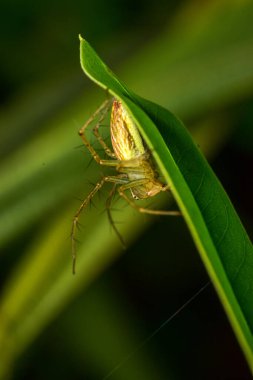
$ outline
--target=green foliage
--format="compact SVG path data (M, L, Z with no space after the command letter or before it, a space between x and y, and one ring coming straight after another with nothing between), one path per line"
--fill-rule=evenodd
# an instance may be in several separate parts
M84 213L81 220L76 277L71 274L71 246L69 238L72 218L81 201L90 190L87 180L95 183L101 176L101 169L94 165L88 166L91 157L84 150L73 149L81 144L77 131L101 102L101 97L83 79L78 62L77 37L80 32L93 42L124 80L137 92L172 110L185 120L201 149L209 159L218 156L236 126L236 138L243 153L245 136L240 124L252 125L253 61L253 7L251 1L235 1L186 2L177 13L169 12L155 3L147 16L145 0L136 15L136 2L132 1L137 29L129 28L129 16L112 0L109 6L100 0L96 2L61 3L56 0L48 1L36 13L28 0L21 4L5 1L10 13L10 22L1 11L3 35L8 27L0 58L5 86L11 85L6 98L13 101L0 109L0 131L0 212L1 280L3 286L0 299L0 378L6 380L14 372L14 379L26 376L29 370L45 378L58 378L103 377L146 337L150 321L154 320L154 329L198 288L205 274L195 252L182 218L162 219L150 227L152 219L146 219L121 203L116 203L115 217L123 223L118 226L130 250L123 258L120 243L110 229L104 210L106 191L94 200L96 207ZM219 277L214 284L222 283L219 293L226 292L221 301L236 299L232 311L236 318L233 323L249 358L251 337L245 333L252 324L247 293L242 288L253 275L247 256L239 273L245 272L244 279L239 275L233 283L233 272L241 253L231 262L223 245L230 246L233 253L244 232L233 213L226 197L220 199L222 219L214 221L205 214L202 203L206 201L206 181L213 180L213 175L197 151L188 159L193 146L179 124L167 126L168 120L174 120L165 110L141 99L118 82L113 84L120 94L124 91L124 99L136 120L144 120L146 140L154 147L159 164L168 181L173 183L173 193L181 207L201 252L212 251L213 261L219 242L219 236L214 236L216 228L221 231L230 220L229 231L239 231L239 236L220 236L219 257L208 266L218 268ZM221 322L223 315L212 313L216 298L209 302L210 288L195 304L203 300L207 306L195 313L192 305L180 315L181 325L172 324L171 331L161 330L164 346L149 342L114 378L128 379L185 378L193 373L196 354L191 345L201 344L201 360L195 365L215 368L223 363L226 371L232 372L238 361L244 363L226 321ZM137 310L131 293L131 289L152 304L150 313ZM238 184L243 165L238 161L238 167L233 169L232 185L226 185L229 192ZM244 208L239 204L238 210L250 229L250 207ZM191 150L179 150L172 142L185 143ZM243 182L240 203L250 188ZM217 194L210 190L210 195L223 194L216 181ZM104 270L119 258L119 263L110 270ZM41 79L37 86L26 83ZM140 235L148 228L148 233L140 240ZM196 163L201 170L194 176ZM156 249L168 244L169 250ZM231 364L231 349L236 360ZM231 214L226 217L224 204ZM158 8L164 22L159 22ZM169 223L169 233L162 233ZM200 187L202 172L206 175ZM163 308L163 314L159 316L158 308ZM161 130L154 132L154 124ZM168 139L168 130L174 133ZM184 324L186 315L191 318ZM224 268L228 277L223 278ZM215 213L207 207L206 212ZM160 360L165 359L164 368ZM153 308L154 301L159 307Z
M230 320L244 351L250 366L253 372L253 318L251 309L253 296L253 279L251 271L253 267L253 247L227 195L215 175L186 130L180 121L171 113L163 108L141 98L130 91L106 66L87 42L81 38L81 62L83 70L89 77L112 95L121 100L134 119L158 163L163 174L166 179L188 225L190 231L208 272L219 295Z

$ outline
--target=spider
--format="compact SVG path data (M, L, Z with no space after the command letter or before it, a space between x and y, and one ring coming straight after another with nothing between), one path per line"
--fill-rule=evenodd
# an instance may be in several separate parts
M130 206L142 213L157 215L180 215L179 211L156 210L142 207L136 204L135 200L148 198L152 197L161 192L167 191L171 188L159 180L159 175L155 167L151 153L142 138L136 125L127 111L119 100L114 99L112 100L106 100L86 122L79 132L82 141L98 164L103 166L114 167L118 174L111 176L104 176L94 187L81 204L73 218L71 234L72 246L72 267L73 273L75 273L76 255L75 236L79 218L81 213L105 183L112 183L113 187L106 202L106 207L109 219L114 230L123 244L123 240L113 222L110 211L111 200L116 190L118 191L119 195L127 201ZM86 137L85 132L87 128L98 116L98 120L93 130L95 136L107 155L111 159L102 159ZM111 141L113 150L108 147L99 132L100 125L105 116L109 111L112 105L110 124ZM131 199L125 192L130 189Z

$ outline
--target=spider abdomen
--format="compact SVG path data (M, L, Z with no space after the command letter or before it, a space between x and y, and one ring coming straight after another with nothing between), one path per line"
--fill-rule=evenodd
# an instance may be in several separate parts
M145 154L146 150L143 143L142 137L141 137L137 127L125 109L120 101L114 100L112 107L110 127L111 133L111 138L113 149L117 158L120 160L129 160Z

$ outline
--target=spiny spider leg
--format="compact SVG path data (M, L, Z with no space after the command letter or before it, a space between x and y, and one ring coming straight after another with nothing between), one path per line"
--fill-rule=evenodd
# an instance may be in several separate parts
M114 158L116 157L115 153L110 149L103 139L99 132L99 128L106 115L109 111L112 104L112 99L108 100L102 104L102 108L100 108L100 111L101 115L93 129L93 132L100 144L103 148L105 152L109 157Z
M106 201L106 209L109 221L115 233L119 239L124 249L126 249L126 245L124 240L122 236L119 232L115 225L115 223L112 217L111 210L111 205L114 194L115 196L116 188L117 184L115 183L113 186L112 190L110 192L108 197Z
M117 166L120 162L116 160L107 160L101 159L99 155L88 140L86 136L85 135L85 131L87 128L92 122L97 115L102 112L104 108L108 106L109 100L106 100L96 111L87 121L79 131L79 134L82 139L83 142L92 155L96 162L101 165L112 166Z
M75 274L76 254L76 245L75 236L79 218L80 214L89 203L96 193L100 190L103 185L105 181L104 178L100 181L96 185L81 204L75 215L73 219L71 233L72 253L72 270L73 274Z
M126 183L127 178L125 178L121 175L117 176L107 176L102 178L95 186L92 190L87 196L81 204L73 218L71 233L72 253L72 271L74 275L75 273L76 257L76 243L75 239L76 231L78 225L78 221L81 213L86 207L98 191L101 189L105 182L110 182L115 184L115 186L118 184L122 184Z

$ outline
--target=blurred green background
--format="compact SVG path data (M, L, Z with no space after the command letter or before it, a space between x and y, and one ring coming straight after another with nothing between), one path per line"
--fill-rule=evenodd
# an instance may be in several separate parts
M71 275L70 234L72 218L82 199L102 175L96 164L88 165L90 159L76 132L104 98L104 94L84 77L79 64L79 33L90 42L113 70L137 93L168 108L182 119L192 132L201 150L205 153L232 200L249 234L253 233L252 171L253 157L253 5L251 1L219 0L205 1L120 1L46 1L42 2L1 0L0 7L0 78L1 82L0 137L0 263L1 277L0 312L0 379L102 379L128 355L133 353L109 379L250 379L251 375L212 285L139 350L135 350L150 334L196 292L208 279L184 222L181 218L153 218L140 215L119 201L114 204L114 216L129 248L124 252L112 231L104 211L107 187L82 216L76 276ZM159 199L155 207L167 207Z

